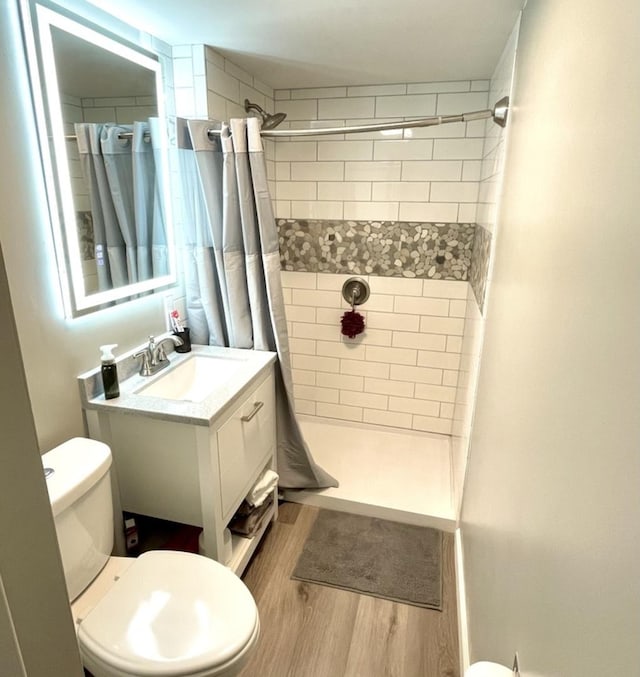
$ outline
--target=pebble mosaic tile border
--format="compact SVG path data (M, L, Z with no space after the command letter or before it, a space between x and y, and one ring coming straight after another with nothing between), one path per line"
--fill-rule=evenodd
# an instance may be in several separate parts
M492 235L486 228L476 224L475 235L472 249L471 264L469 274L469 281L474 292L480 310L483 314L491 248Z
M321 220L277 219L280 246L281 266L283 270L305 272L342 273L467 281L469 275L476 224L384 221Z

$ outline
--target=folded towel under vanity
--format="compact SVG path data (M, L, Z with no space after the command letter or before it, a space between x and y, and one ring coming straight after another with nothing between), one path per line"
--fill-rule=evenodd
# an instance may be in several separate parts
M228 526L231 531L237 534L250 538L261 528L263 519L273 503L273 493L270 493L260 506L251 506L246 500L241 504Z
M273 492L277 485L279 477L277 473L271 470L266 470L258 479L245 498L245 501L251 505L257 507L261 506L265 501Z

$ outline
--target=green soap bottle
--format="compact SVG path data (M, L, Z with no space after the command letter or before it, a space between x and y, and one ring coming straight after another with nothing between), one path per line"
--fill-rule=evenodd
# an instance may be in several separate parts
M104 391L105 399L113 399L119 397L120 393L116 362L112 350L117 347L117 344L108 344L99 347L102 352L101 359L101 372Z

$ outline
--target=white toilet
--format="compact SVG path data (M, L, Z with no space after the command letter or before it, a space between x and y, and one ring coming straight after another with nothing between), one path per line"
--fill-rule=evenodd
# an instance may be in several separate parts
M257 642L260 626L257 608L249 590L235 574L219 563L199 555L169 551L148 552L135 559L111 556L113 541L113 517L110 479L111 453L107 445L93 440L74 438L45 454L42 458L82 660L85 667L97 677L231 677L238 674L247 661Z

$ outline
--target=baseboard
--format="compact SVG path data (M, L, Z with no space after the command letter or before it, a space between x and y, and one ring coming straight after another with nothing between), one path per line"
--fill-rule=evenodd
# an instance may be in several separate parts
M455 530L455 566L456 572L457 606L459 646L460 656L460 675L463 677L470 664L469 649L468 625L465 582L462 540L462 533L460 527Z

